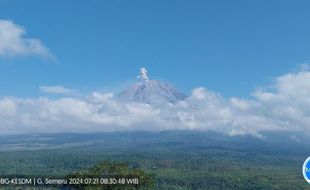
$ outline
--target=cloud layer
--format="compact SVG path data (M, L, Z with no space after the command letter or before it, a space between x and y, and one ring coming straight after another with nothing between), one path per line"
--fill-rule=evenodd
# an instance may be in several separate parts
M75 90L64 87L64 86L59 85L57 86L40 86L40 91L44 93L57 94L61 94L66 95L75 94L76 92Z
M43 44L39 39L27 38L26 37L25 38L26 32L25 28L21 26L16 24L9 20L1 20L0 18L0 57L25 56L39 56L43 57L48 58L52 57L52 55L48 49Z
M260 131L302 131L308 133L310 132L310 72L306 71L301 71L296 73L290 73L277 78L271 88L267 89L262 88L253 92L253 98L249 99L245 99L233 97L226 99L219 94L200 87L193 89L190 96L185 100L173 105L166 102L162 102L154 105L130 102L122 102L116 99L112 93L103 93L94 92L87 98L81 98L65 97L57 99L50 99L45 97L34 99L25 99L12 97L8 97L0 99L0 129L2 133L29 132L83 132L106 131L129 130L158 130L181 129L212 130L225 133L230 135L249 134L260 136ZM66 88L45 88L45 90L50 91L66 91Z

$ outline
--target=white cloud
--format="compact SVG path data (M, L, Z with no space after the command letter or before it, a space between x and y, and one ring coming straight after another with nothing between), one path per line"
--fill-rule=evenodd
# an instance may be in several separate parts
M40 91L44 93L57 94L61 94L66 95L75 94L76 92L77 91L72 89L66 88L63 86L40 86Z
M276 88L278 89L279 93L284 94L288 96L294 97L298 96L299 97L310 97L310 72L304 71L302 71L296 74L287 74L283 76L277 78Z
M1 100L0 101L0 115L7 116L9 116L15 114L16 106L15 107L15 102L12 100L8 98L6 98Z
M39 39L29 38L25 38L26 32L25 28L21 26L16 24L9 20L1 20L0 18L0 57L3 56L10 56L8 57L15 56L39 56L47 58L51 58L53 57L49 50L44 45Z
M299 72L287 74L276 78L275 82L272 88L268 90L261 89L253 92L253 99L245 99L233 97L226 99L219 94L210 91L201 87L193 89L191 95L184 101L175 104L171 104L164 102L154 105L130 102L122 102L116 99L112 93L103 93L94 92L87 98L73 98L65 97L53 100L47 98L25 99L10 97L0 99L0 129L2 133L23 132L84 132L105 131L128 130L156 130L179 129L213 130L231 135L244 134L251 134L260 137L260 131L302 131L310 134L310 72L304 71ZM46 91L61 93L67 93L71 91L61 86L58 88L52 88Z

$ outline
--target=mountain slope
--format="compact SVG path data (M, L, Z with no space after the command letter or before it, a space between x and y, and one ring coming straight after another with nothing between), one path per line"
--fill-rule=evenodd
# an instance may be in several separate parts
M129 101L133 101L143 103L147 103L151 104L153 103L166 101L174 104L175 103L184 100L187 96L183 93L179 91L172 85L171 84L156 80L146 80L148 81L144 81L135 83L130 87L126 90L120 93L118 96L121 100Z

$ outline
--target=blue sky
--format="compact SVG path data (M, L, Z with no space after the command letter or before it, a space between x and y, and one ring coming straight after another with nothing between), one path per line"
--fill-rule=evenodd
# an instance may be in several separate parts
M308 62L310 58L310 15L308 9L310 5L310 1L280 0L244 0L232 1L228 0L198 1L163 1L135 0L131 1L71 0L62 1L48 0L43 1L31 0L0 0L0 19L10 20L15 24L23 26L27 33L25 37L39 39L49 50L56 59L48 59L37 56L1 56L0 61L0 96L35 97L40 95L39 86L49 86L62 85L69 88L86 91L111 89L136 78L140 67L144 66L148 69L150 77L168 81L187 93L195 87L202 86L226 96L249 97L254 88L270 83L274 78L297 68L299 64Z

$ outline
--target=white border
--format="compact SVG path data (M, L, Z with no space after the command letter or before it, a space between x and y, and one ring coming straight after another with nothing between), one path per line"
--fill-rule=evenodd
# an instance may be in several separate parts
M310 155L305 161L302 168L302 172L305 180L310 184L310 179L307 178L305 170L306 168L307 163L310 161Z

